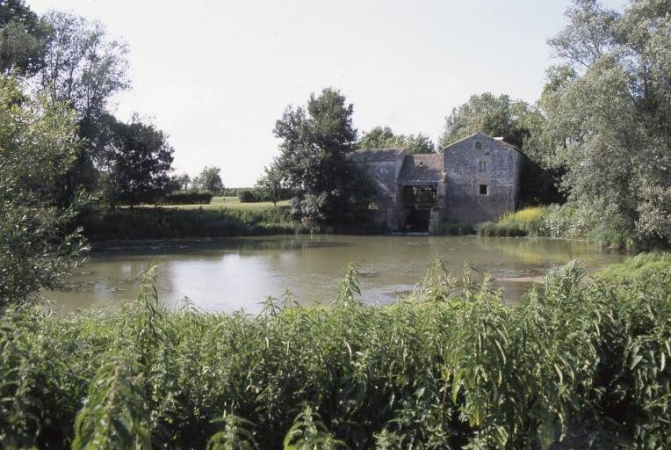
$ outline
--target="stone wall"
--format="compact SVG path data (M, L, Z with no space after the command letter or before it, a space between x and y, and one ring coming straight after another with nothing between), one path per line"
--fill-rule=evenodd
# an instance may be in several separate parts
M404 161L405 152L398 150L372 150L363 152L358 152L351 157L353 161L368 174L375 193L371 208L371 214L375 222L384 224L392 231L400 228L405 221L405 210L403 206L403 201L397 181Z
M479 133L445 148L444 152L447 182L445 200L442 218L467 223L475 223L499 219L505 213L514 211L517 203L522 154L510 145Z

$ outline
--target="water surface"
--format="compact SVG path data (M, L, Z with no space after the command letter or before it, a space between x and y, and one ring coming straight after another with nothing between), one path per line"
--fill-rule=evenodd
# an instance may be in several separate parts
M493 276L496 285L503 288L507 299L513 300L537 281L554 265L565 263L574 258L581 258L590 271L622 259L619 254L603 252L598 246L586 242L532 238L480 238L473 236L450 237L410 236L343 236L339 235L291 236L256 237L198 241L150 242L112 246L91 255L90 262L78 270L71 279L72 291L47 293L55 309L62 310L109 306L134 298L141 275L154 264L159 265L157 287L161 300L171 305L178 304L185 296L199 308L210 311L230 311L242 309L255 312L267 296L279 296L289 290L300 303L320 302L327 303L332 300L343 268L349 261L358 264L363 299L370 303L389 303L401 294L413 289L436 257L443 259L450 271L459 277L465 261L480 272L488 272Z

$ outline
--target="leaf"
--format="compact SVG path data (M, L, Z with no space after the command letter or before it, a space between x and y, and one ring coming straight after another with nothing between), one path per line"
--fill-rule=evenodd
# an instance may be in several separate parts
M643 361L643 356L639 355L636 355L633 359L632 363L630 366L630 370L633 370L638 364L642 359Z

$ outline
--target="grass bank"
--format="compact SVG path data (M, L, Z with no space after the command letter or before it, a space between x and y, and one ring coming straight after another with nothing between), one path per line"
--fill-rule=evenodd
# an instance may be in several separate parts
M545 448L561 441L565 448L668 448L671 444L668 414L671 403L671 265L668 256L642 256L609 269L622 274L631 266L646 266L626 280L606 275L581 284L581 269L575 262L550 272L543 292L530 292L515 309L504 305L501 293L468 275L457 281L436 263L416 293L387 307L365 306L360 301L353 271L347 271L331 306L299 307L290 298L268 299L262 314L204 314L187 307L171 314L162 309L149 283L142 289L136 302L115 310L53 317L37 309L13 309L0 312L0 438L6 448L172 448L207 448L312 449L351 449L508 448Z
M217 237L290 233L307 231L291 221L287 207L269 208L217 208L148 207L144 208L124 208L113 211L107 210L90 210L80 216L77 224L83 228L86 235L91 241L141 239L167 239L197 237Z

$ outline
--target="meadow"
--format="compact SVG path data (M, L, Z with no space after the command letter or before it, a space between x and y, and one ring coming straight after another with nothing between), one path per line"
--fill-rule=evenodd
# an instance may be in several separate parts
M360 299L355 269L347 268L329 306L298 306L290 295L267 299L261 314L211 314L197 311L187 304L176 311L163 310L149 273L136 301L111 310L52 316L40 308L17 307L4 310L0 317L0 439L4 448L119 449L123 448L296 449L435 449L442 448L499 449L547 448L560 442L563 448L668 448L671 444L669 420L671 392L671 255L644 254L609 268L585 281L578 261L551 270L542 289L530 291L515 308L504 305L501 292L493 289L486 278L467 270L463 279L453 278L437 260L415 292L389 306L365 306Z
M160 208L188 210L198 209L219 211L220 210L230 210L253 211L257 211L271 209L275 208L272 202L248 202L240 203L238 196L215 196L210 203L201 205L197 204L171 205L162 205ZM282 200L277 202L277 206L278 208L290 206L291 200ZM146 208L153 208L153 205L147 205Z

